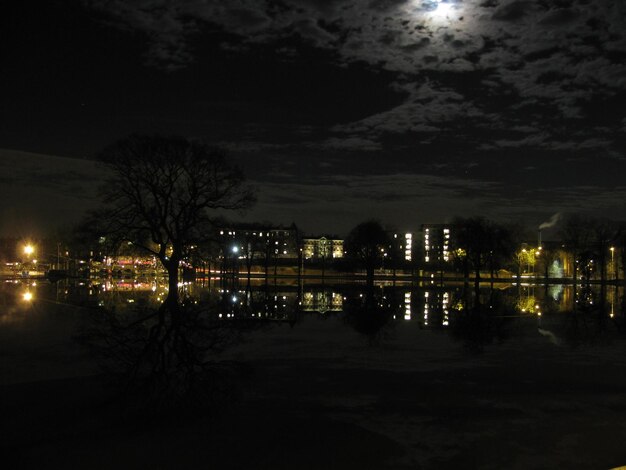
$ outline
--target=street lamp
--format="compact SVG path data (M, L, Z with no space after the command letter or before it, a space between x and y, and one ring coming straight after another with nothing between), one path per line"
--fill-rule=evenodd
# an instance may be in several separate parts
M530 274L530 261L526 248L522 248L523 258L525 259L526 263L527 270L526 273L529 274Z
M28 243L23 247L23 252L26 257L26 261L24 262L23 263L23 269L25 269L26 270L22 272L22 275L29 275L29 273L31 266L31 262L32 264L36 263L36 260L31 260L31 258L35 252L35 248L32 244Z
M611 265L613 270L614 278L615 279L617 279L617 271L616 267L614 263L614 257L615 247L610 247L611 257Z

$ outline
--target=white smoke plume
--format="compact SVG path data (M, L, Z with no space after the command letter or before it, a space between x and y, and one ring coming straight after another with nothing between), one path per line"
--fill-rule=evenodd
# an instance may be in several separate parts
M542 223L539 227L540 230L553 227L559 220L561 216L561 215L560 211L559 213L555 213L549 220L549 221Z

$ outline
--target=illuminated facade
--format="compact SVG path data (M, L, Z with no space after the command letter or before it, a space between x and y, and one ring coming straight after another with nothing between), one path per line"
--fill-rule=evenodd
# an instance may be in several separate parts
M391 243L391 253L394 260L402 260L406 262L411 262L414 258L414 236L412 232L405 232L401 233L390 233Z
M440 224L430 224L426 225L422 225L423 249L423 262L435 264L438 263L446 263L451 261L451 257L453 229L450 225Z
M109 270L118 271L123 271L135 273L142 273L149 270L150 272L162 269L155 256L147 256L106 256L100 265Z
M343 308L343 297L339 292L321 291L319 292L305 292L302 297L301 306L302 311L309 312L318 312L322 313L333 312L341 312Z
M433 290L431 291L424 291L423 296L423 303L421 323L426 328L447 328L450 324L450 314L452 307L453 296L457 295L457 292Z
M258 225L242 226L220 229L218 233L223 254L234 255L244 258L248 257L253 258L269 257L280 258L298 258L298 232L296 227L292 226L288 228L278 227L265 227Z
M343 244L343 240L323 237L318 238L306 238L302 240L302 251L304 259L327 259L342 258L344 255Z

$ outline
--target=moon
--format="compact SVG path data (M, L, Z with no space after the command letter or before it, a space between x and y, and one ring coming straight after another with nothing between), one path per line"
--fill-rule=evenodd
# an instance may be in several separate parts
M438 1L436 7L431 14L436 17L441 18L448 18L451 13L452 13L453 9L453 4L449 2L445 1Z

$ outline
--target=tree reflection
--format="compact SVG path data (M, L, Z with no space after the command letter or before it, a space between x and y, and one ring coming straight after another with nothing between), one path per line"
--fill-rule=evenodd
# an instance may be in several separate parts
M453 338L462 342L469 352L482 353L485 346L494 342L502 342L506 340L513 334L512 323L517 314L515 308L510 299L506 298L501 292L490 289L484 300L480 291L466 289L462 301L451 308L452 312L450 323L450 333Z
M221 319L217 305L201 304L190 298L185 298L180 305L176 315L167 314L167 303L157 310L143 306L134 306L130 308L101 310L93 316L93 324L78 337L79 341L91 349L104 371L122 385L127 403L154 411L196 409L232 396L233 392L232 381L242 369L240 364L217 360L217 354L236 342L246 330L256 327L259 323L248 319Z
M362 293L346 298L343 305L344 317L346 323L359 333L366 337L370 345L380 345L390 334L392 325L393 313L393 309L390 303L381 291L368 284Z
M626 295L622 295L621 299L618 303L616 298L615 303L611 305L611 311L610 316L616 326L616 328L622 336L626 336Z
M621 320L611 317L611 302L607 302L607 292L604 286L597 290L587 285L577 291L571 308L563 312L561 325L555 326L555 330L563 337L564 343L571 347L578 347L584 345L606 345L610 343L614 329L610 327L614 322L617 326Z

